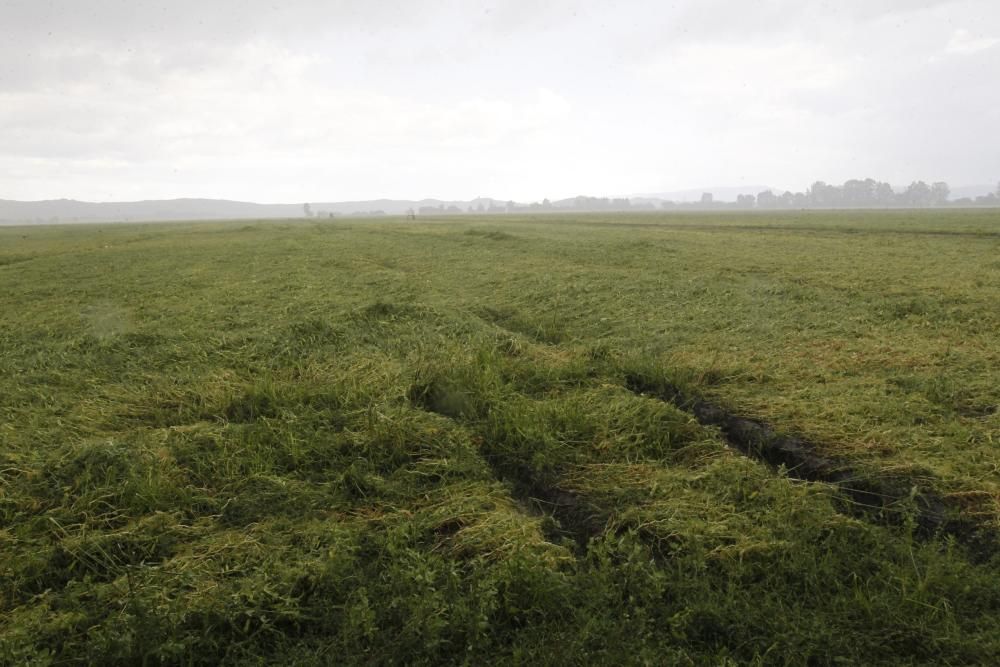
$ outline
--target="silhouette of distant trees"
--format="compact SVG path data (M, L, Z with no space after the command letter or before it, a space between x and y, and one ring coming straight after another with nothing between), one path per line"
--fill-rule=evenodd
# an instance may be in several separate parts
M950 200L951 190L946 182L941 181L930 184L923 181L915 181L898 193L887 183L867 178L849 180L839 186L816 181L804 192L784 192L780 196L771 191L759 192L756 198L756 207L766 209L789 208L867 208L890 207L936 207L954 204L989 204L992 197L1000 204L1000 194L979 197L974 201L970 199ZM747 200L737 197L736 206L746 206Z
M976 198L975 203L994 206L1000 206L1000 182L998 182L995 192L982 196Z
M918 180L897 191L888 183L869 178L848 180L839 186L817 180L802 192L764 190L756 194L744 193L737 194L734 201L722 201L711 192L704 192L697 201L665 201L653 196L631 198L595 197L582 195L556 201L545 200L528 203L479 197L469 202L439 202L406 211L407 217L467 214L516 214L520 212L599 212L628 211L637 212L661 210L734 209L750 210L757 209L766 210L824 208L885 208L896 207L917 208L955 206L1000 206L1000 182L993 192L973 198L968 197L952 200L950 186L944 181L929 183ZM309 204L303 206L306 215L324 217L326 211L312 211ZM356 212L352 215L384 215L383 211Z

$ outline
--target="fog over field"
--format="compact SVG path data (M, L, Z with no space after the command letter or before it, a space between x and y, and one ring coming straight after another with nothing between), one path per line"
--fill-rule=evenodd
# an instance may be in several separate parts
M944 181L972 198L995 189L1000 170L1000 5L990 0L795 2L621 2L610 5L564 2L288 2L220 0L212 3L6 0L0 8L0 200L73 199L112 202L184 198L211 198L267 203L338 202L380 199L469 201L481 196L526 203L585 195L610 197L767 184L776 191L805 191L816 179L834 183L869 177L903 188L914 181Z

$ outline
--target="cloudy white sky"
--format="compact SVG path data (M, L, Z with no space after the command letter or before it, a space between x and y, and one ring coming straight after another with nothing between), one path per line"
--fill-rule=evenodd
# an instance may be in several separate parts
M234 0L0 0L0 199L120 200L190 196L285 202L397 197L536 199L580 194L617 195L719 185L763 184L801 190L817 178L832 182L869 176L897 184L944 179L954 186L1000 181L1000 3L996 0L758 0L569 2L536 0L427 2Z

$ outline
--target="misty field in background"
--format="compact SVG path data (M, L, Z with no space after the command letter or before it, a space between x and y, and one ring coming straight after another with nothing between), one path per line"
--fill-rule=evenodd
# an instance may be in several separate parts
M1000 214L996 210L550 215L372 221L354 220L0 228L0 662L15 664L421 663L730 664L992 663L1000 652L1000 565L994 548L1000 521ZM795 436L812 458L849 475L808 475L731 444L734 428L706 423L706 405ZM886 490L874 505L850 493L861 488Z

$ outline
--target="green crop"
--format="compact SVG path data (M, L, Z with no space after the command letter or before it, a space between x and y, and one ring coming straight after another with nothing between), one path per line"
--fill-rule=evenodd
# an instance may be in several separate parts
M995 211L926 211L460 217L412 221L247 222L0 228L0 664L993 664L1000 655L1000 467L1000 214ZM820 472L769 461L765 443L744 443L704 406L790 436Z

